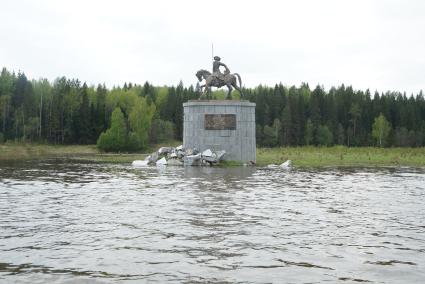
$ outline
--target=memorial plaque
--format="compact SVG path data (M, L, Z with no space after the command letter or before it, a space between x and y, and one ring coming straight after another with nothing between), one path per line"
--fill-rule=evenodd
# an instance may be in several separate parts
M205 130L236 130L236 114L205 114L205 118L204 123Z

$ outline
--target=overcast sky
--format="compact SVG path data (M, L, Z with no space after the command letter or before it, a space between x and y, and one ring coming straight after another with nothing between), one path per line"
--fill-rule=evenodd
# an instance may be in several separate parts
M90 84L104 83L108 86L121 85L125 82L142 83L148 81L156 85L177 85L181 79L185 85L196 84L195 72L200 69L212 69L211 44L214 43L214 55L219 55L232 71L241 74L244 86L251 87L261 84L272 85L281 82L287 86L298 85L305 81L312 87L320 83L327 89L341 84L352 85L355 89L396 90L416 93L425 88L425 0L367 0L241 1L219 0L175 1L104 1L75 1L43 0L38 1L0 0L0 65L15 71L22 70L30 78L45 77L52 80L60 76L77 78Z

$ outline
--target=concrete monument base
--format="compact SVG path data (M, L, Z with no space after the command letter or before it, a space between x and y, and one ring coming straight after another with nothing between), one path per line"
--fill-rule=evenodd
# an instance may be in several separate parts
M195 148L201 151L208 149L215 151L226 150L225 160L237 161L242 162L256 161L255 114L255 104L247 101L237 101L227 100L223 101L213 100L197 100L195 101L189 101L183 104L184 110L184 118L183 145L186 149L191 148Z

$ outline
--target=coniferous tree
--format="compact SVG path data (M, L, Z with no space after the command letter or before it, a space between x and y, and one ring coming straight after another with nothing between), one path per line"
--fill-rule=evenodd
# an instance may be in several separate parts
M317 138L316 138L318 145L328 146L332 145L333 138L333 134L332 133L327 125L320 125L317 131Z
M304 136L305 145L311 145L312 141L313 143L314 133L314 127L310 119L308 119L305 128L305 138Z
M78 113L78 117L77 121L79 137L78 142L79 143L87 144L90 140L89 137L90 129L91 131L90 116L90 108L88 96L88 88L86 84L87 83L84 83L81 92L81 102Z
M127 82L121 87L115 87L108 89L103 85L99 85L95 88L80 83L78 79L58 78L52 83L44 79L29 81L23 72L16 74L3 68L0 75L0 133L3 141L41 141L49 143L94 143L101 133L111 127L111 115L118 106L122 113L128 141L123 149L143 147L149 142L169 140L172 135L177 139L182 139L183 127L183 103L199 97L193 86L186 88L181 83L177 86L165 87L156 87L146 82L143 86ZM375 121L382 114L389 124L388 133L382 141L381 146L421 147L425 142L425 100L422 90L416 96L398 92L374 93L372 97L370 91L355 90L350 86L341 85L328 91L318 85L312 92L307 84L303 83L300 87L287 87L282 84L278 84L271 88L261 85L255 88L242 88L246 99L256 103L256 131L257 145L264 146L337 144L349 146L365 146L379 144ZM146 100L146 104L154 109L147 133L145 127L142 135L137 135L136 126L145 117L141 113L145 111L138 108L139 99ZM213 96L220 98L222 90L213 92ZM329 142L329 136L334 139Z

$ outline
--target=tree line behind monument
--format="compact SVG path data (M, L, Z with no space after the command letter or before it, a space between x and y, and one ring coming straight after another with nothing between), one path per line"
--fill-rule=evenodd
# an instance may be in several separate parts
M185 87L181 84L170 87L156 87L146 82L143 86L127 83L123 86L107 89L104 85L88 86L76 79L58 78L53 83L45 79L30 80L22 73L15 74L3 68L0 77L0 143L5 141L50 143L55 144L97 144L102 149L109 151L141 150L149 144L182 139L183 125L183 102L198 99L194 86ZM422 92L411 96L397 92L389 92L382 94L375 92L356 90L349 86L332 87L328 92L319 86L312 89L306 84L296 87L285 87L281 83L271 87L243 88L246 99L256 103L256 131L257 145L266 147L314 145L323 146L337 145L354 146L380 146L421 147L425 145L425 100ZM210 94L211 98L224 99L224 92L219 90Z

